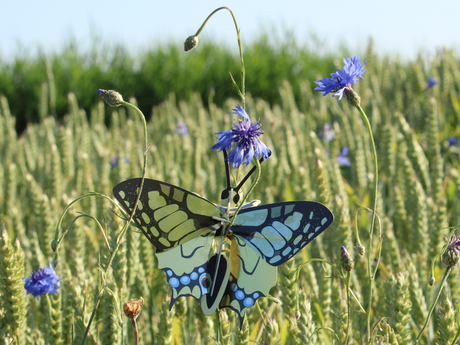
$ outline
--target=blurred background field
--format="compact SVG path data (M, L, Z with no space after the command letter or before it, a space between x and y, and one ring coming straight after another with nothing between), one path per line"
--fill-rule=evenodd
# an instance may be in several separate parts
M47 265L52 256L50 245L59 216L66 205L84 192L95 191L111 195L112 187L123 180L141 175L143 147L142 127L136 115L124 109L105 106L96 93L99 88L114 89L139 106L149 120L149 162L146 176L181 186L217 202L225 181L221 155L211 151L216 132L229 129L235 118L229 112L238 102L228 74L229 70L238 82L240 75L238 56L219 44L205 43L186 55L180 45L164 45L133 57L123 46L95 46L83 55L72 42L61 53L18 58L0 65L0 214L4 229L0 250L4 265L0 272L11 269L20 277ZM141 234L129 231L108 278L121 302L142 296L146 303L138 322L144 344L211 344L215 339L221 344L249 344L248 339L268 344L344 343L346 322L346 287L317 264L306 265L297 284L294 280L295 269L310 258L328 259L340 267L340 246L345 245L356 261L351 287L367 311L368 293L366 259L355 252L354 220L359 204L372 208L373 164L369 136L358 112L343 101L313 91L315 81L344 66L341 58L356 55L345 48L334 54L318 54L288 38L274 46L265 35L244 49L248 92L246 109L252 119L260 119L265 132L263 139L274 153L262 167L262 178L251 197L266 203L295 200L318 200L334 210L335 224L279 270L279 283L270 293L282 303L260 299L264 321L255 306L247 314L249 334L239 334L237 319L231 310L217 313L212 317L203 316L196 301L183 298L168 312L170 290L163 273L157 269L153 248ZM437 261L434 287L428 285L430 261L439 252L449 231L445 227L460 224L459 144L448 137L460 138L460 60L457 52L446 48L431 59L402 60L376 54L372 42L359 53L368 71L355 88L370 119L378 152L380 175L378 213L382 220L383 250L376 281L372 309L373 343L411 344L422 327L445 268ZM94 304L98 283L97 263L104 263L108 254L101 234L90 219L78 219L61 246L56 270L62 279L59 295L52 295L51 319L45 297L35 301L20 285L0 284L0 327L12 333L18 331L23 344L77 344ZM451 344L459 330L460 278L452 273L420 344ZM129 321L121 330L112 298L107 293L103 299L87 343L110 344L132 343ZM107 226L108 240L113 241L122 224L103 199L87 199L73 207L70 215L65 218L64 230L79 211L92 214ZM366 318L362 313L352 312L349 344L360 344L366 341ZM356 218L361 238L367 249L370 215L361 211ZM328 143L319 134L326 122L334 126L335 138ZM346 146L351 167L338 166L337 155ZM427 80L432 76L439 83L428 89ZM181 122L187 124L188 134L180 132ZM298 300L294 293L296 284L300 291ZM337 337L320 327L330 327ZM13 303L7 296L20 296ZM358 311L357 305L352 301L352 311ZM9 246L17 239L19 246Z

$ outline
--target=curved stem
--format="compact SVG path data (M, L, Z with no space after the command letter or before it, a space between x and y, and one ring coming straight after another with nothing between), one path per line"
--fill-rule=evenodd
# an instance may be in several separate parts
M144 183L147 164L147 155L148 145L147 126L145 117L139 108L130 103L124 101L120 101L120 104L125 106L135 111L139 116L143 124L144 132L144 161L141 180L138 193L133 209L127 222L117 238L116 247L114 253L119 249L120 242L127 230L134 216L142 191ZM110 255L109 262L107 266L105 271L107 271L113 259L114 255Z
M355 211L355 218L354 216L355 222L355 235L357 243L357 246L362 246L360 239L358 228L358 220L357 218L359 211L363 210L367 210L368 209L362 206Z
M326 260L322 259L318 259L314 258L307 261L302 264L297 270L295 277L295 286L296 306L296 311L300 310L299 302L298 281L300 277L300 272L303 268L304 267L311 262L319 262L329 264L332 268L336 270L338 276L343 280L343 276L342 276L340 271L330 262Z
M318 259L314 258L307 261L300 266L297 270L295 280L295 291L297 303L297 310L299 310L299 306L298 285L297 283L300 276L300 273L301 269L311 262L321 262L327 264L329 264L336 272L338 277L343 280L345 279L342 274L335 265L328 261L323 259ZM348 285L348 290L351 294L351 295L358 305L363 313L367 315L367 313L359 301L357 297L353 292Z
M373 212L370 230L369 233L368 267L369 285L369 298L368 302L367 323L368 342L372 341L371 340L371 316L373 285L375 275L372 271L372 248L373 234L375 223L377 205L378 195L378 161L376 148L371 126L367 116L361 106L359 105L356 106L360 113L367 127L373 151L375 176L374 177L374 199ZM378 267L379 263L378 261L375 266Z
M441 294L443 287L453 267L454 266L450 266L448 267L447 267L444 275L439 288L437 294L433 303L426 318L424 325L421 330L416 339L415 344L418 342L423 332L427 326L428 322Z
M104 194L96 192L91 192L86 194L82 195L71 202L66 206L61 215L55 230L55 235L54 239L59 241L58 246L64 234L58 239L59 231L60 228L64 217L72 205L79 201L89 197L100 197L104 198L108 200L115 206L124 214L126 215L126 212L112 199L108 196ZM57 249L56 247L56 251L57 253Z
M344 278L338 268L330 262L326 260L322 259L313 258L303 263L297 270L296 275L295 282L297 282L300 276L300 273L301 269L311 262L320 262L328 264L336 271L337 275L338 276L342 279L344 279Z
M206 19L197 31L195 36L199 36L209 19L217 12L223 9L225 9L229 11L232 17L234 22L237 35L239 50L241 64L242 68L241 75L242 82L241 90L237 88L238 93L241 98L242 102L242 107L245 108L245 69L243 57L242 44L241 46L240 31L236 19L231 9L225 6L218 8L208 15ZM230 73L230 75L235 86L237 87L237 85L233 78Z
M109 251L111 251L111 248L105 233L100 223L94 216L87 214L82 214L80 215L75 217L72 221L67 229L63 232L61 236L58 240L58 243L61 243L63 239L71 229L76 221L80 218L85 217L87 217L93 219L97 224L102 233L106 244Z
M113 260L121 245L121 241L130 225L135 213L142 191L144 183L147 163L148 138L147 135L147 125L143 114L140 109L133 105L129 103L124 101L120 101L120 104L134 110L139 116L143 124L144 130L144 142L145 146L144 153L144 161L141 180L136 200L132 211L128 219L117 238L115 247L113 251L110 255L107 265L103 271L103 275L107 274ZM99 304L102 295L107 285L104 279L98 298L93 310L91 317L84 334L81 345L83 344L88 333L93 319Z

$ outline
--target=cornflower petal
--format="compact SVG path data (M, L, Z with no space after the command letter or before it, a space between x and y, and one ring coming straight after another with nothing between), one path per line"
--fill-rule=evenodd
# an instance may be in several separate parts
M255 154L254 151L254 145L250 145L247 151L246 156L246 166L249 165Z
M259 138L264 132L260 130L261 126L259 122L252 123L246 111L238 104L232 113L240 117L239 122L233 125L231 130L216 133L218 141L212 148L214 150L230 150L227 159L233 166L233 167L238 169L241 164L249 165L253 158L261 156L265 161L270 156L271 152L270 150Z
M438 81L432 76L430 76L427 81L427 89L429 89L438 84Z
M337 155L337 161L340 166L346 166L348 167L352 165L352 164L348 159L347 154L348 156L348 147L344 146L346 147L343 147L341 152Z
M271 151L258 137L255 144L255 156L263 156L261 157L265 160L268 159L271 153Z
M319 85L319 86L314 89L314 90L321 91L323 92L323 96L327 95L327 94L332 92L339 87L339 85L338 81L331 77L332 78L324 78L314 82Z
M176 132L176 134L184 136L188 134L188 128L185 122L179 120L176 124L175 134Z
M246 112L238 103L235 109L231 112L240 117L242 117L249 121L249 124L251 124L251 121L248 114Z
M363 74L368 70L363 70L367 60L361 66L361 60L359 56L355 56L355 57L343 60L345 64L343 70L337 68L337 72L331 73L331 78L324 78L320 80L314 82L318 85L314 90L321 91L324 96L330 93L333 93L333 97L338 96L340 101L343 96L344 90L347 88L351 89L351 85L357 82L360 78L364 79Z
M212 150L229 150L233 142L234 135L233 135L231 130L228 131L220 132L214 134L217 134L217 139L219 139L218 144L217 142L214 146L213 144Z
M240 145L237 144L230 152L228 156L228 161L233 164L234 169L235 168L240 168L238 167L242 164L245 154L244 149L241 148Z
M53 268L50 261L49 267L42 268L32 273L30 278L24 277L25 281L24 287L28 293L26 294L31 294L38 299L42 295L48 293L53 293L57 294L60 287L58 284L60 280Z
M330 123L325 123L321 129L318 135L318 136L322 138L326 144L328 144L334 140L335 136L335 131L333 125L329 124Z
M458 140L456 137L452 137L452 136L448 138L448 146L450 147L456 144L457 144Z

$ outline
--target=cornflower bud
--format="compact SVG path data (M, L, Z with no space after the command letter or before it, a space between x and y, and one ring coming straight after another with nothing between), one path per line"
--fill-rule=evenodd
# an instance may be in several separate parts
M117 107L120 106L123 99L122 95L116 91L112 90L108 90L100 89L99 88L98 93L104 101L106 103L111 106Z
M348 103L352 106L354 106L356 107L360 105L360 100L361 102L360 96L352 89L351 84L348 84L346 88L345 87L344 92L347 98Z
M189 51L193 49L197 46L199 41L198 36L194 35L192 35L187 38L184 43L184 51Z
M55 239L53 239L51 243L51 247L54 253L55 252L56 252L57 247L58 245L58 241Z
M459 253L460 245L460 239L456 238L456 234L452 234L451 238L447 247L445 251L442 256L442 263L447 266L449 267L457 265L460 260L460 251Z
M360 256L364 256L365 252L365 247L362 245L357 245L359 246L355 246L355 248Z
M342 268L346 271L350 272L353 269L355 264L353 259L352 259L350 255L346 249L345 246L342 246L341 249L341 260Z

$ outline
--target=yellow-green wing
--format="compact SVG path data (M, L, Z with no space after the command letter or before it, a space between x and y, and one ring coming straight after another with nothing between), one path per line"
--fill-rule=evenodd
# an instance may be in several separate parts
M192 296L199 302L202 296L208 293L212 278L207 269L210 251L214 237L213 232L206 235L200 236L170 250L156 253L158 260L158 267L165 272L167 281L172 288L172 294L171 298L170 309L178 298L182 296Z
M246 310L255 304L256 300L267 295L272 287L276 285L277 279L277 267L271 265L264 261L245 241L233 235L232 239L230 256L231 268L231 272L226 290L220 304L221 309L227 307L233 310L238 314L240 321L240 329L242 326Z
M220 222L213 219L214 216L220 217L221 213L218 207L209 201L191 192L176 186L160 181L145 178L143 188L133 220L136 225L159 251L167 250L180 245L192 239L207 233L220 227ZM113 188L113 194L127 212L131 213L136 200L141 180L140 178L134 178L122 182Z

